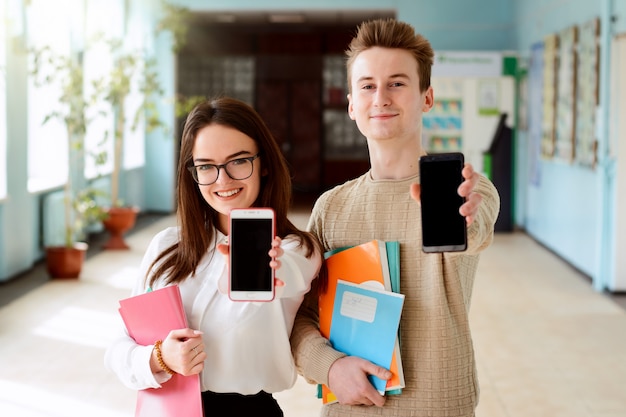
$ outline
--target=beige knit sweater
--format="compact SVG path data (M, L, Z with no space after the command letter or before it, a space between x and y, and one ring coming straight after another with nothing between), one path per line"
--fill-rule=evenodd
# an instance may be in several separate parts
M493 227L499 211L499 197L493 184L482 176L475 190L482 195L483 200L476 218L468 230L468 250L460 253L424 254L421 248L421 229L419 205L409 196L409 185L420 180L418 176L401 180L372 180L369 172L325 193L315 203L308 228L318 236L325 250L354 245L375 239L400 242L401 276L400 290L406 296L401 323L401 353L406 385L401 394L387 397L384 407L344 406L337 403L323 407L322 416L340 416L345 417L382 416L472 417L478 400L478 383L468 315L480 251L489 246L493 237ZM317 298L312 291L306 298L297 316L291 339L293 352L299 372L310 382L327 384L330 365L344 355L334 350L318 331Z

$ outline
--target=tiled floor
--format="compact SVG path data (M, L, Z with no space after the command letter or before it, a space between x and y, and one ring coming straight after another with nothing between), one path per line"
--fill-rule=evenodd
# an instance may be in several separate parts
M481 400L476 417L626 417L626 310L607 295L594 292L587 280L523 233L497 234L494 243L483 255L474 291L471 316L481 387ZM127 296L145 246L155 232L174 222L173 217L166 217L151 224L127 237L132 249L128 251L105 251L90 256L80 280L45 280L20 297L0 308L0 417L133 417L135 393L123 387L113 375L106 372L102 364L103 354L119 321L116 309L118 300ZM287 417L313 417L319 414L320 405L314 394L314 387L300 379L294 388L276 395ZM304 227L307 212L293 215L294 222ZM0 292L9 287L2 284Z

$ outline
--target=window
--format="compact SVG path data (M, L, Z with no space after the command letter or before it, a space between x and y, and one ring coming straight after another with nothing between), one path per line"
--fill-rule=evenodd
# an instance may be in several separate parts
M105 41L92 42L98 35L106 40L124 40L120 53L128 53L139 51L143 48L142 39L146 34L142 32L143 26L141 21L135 21L142 13L135 13L135 19L127 24L123 24L126 20L124 2L120 1L110 3L93 0L89 0L87 4L86 22L88 45L84 57L86 88L87 97L94 93L90 83L107 76L111 70L115 58ZM122 168L127 169L143 166L145 161L144 152L144 134L143 123L139 123L135 130L131 130L136 110L141 103L141 98L137 88L138 83L134 81L132 90L125 103L125 116L126 120L125 133L126 140L123 155ZM87 153L94 153L105 152L112 157L113 151L113 132L115 121L110 104L106 102L99 102L92 108L90 113L92 117L86 137L85 144ZM96 166L94 158L88 158L85 164L85 177L90 178L111 173L113 166L113 160L110 156L105 165ZM102 142L104 137L108 137L108 141ZM110 22L118 22L113 26Z
M0 29L0 200L6 198L7 192L7 177L6 154L6 97L6 51L5 47L6 43L6 25L2 25ZM0 5L0 22L6 22L5 8L4 5Z
M143 117L139 120L137 125L133 131L132 126L138 107L142 105L143 98L138 90L139 73L143 71L143 66L136 71L136 76L134 86L127 100L126 116L128 120L124 153L123 168L130 169L145 166L145 125ZM147 25L144 22L146 14L144 10L139 2L134 2L129 9L127 32L125 35L127 51L141 51L145 56L146 52L145 38L151 34L145 30Z
M60 0L53 2L46 0L32 0L27 7L27 34L29 47L38 49L47 46L57 55L81 54L83 64L85 97L90 100L94 94L92 82L106 76L112 68L113 58L110 48L104 41L95 42L97 35L108 40L113 39L124 40L126 51L135 50L145 35L133 25L126 22L127 1L121 0L106 2L98 0L88 0L78 9L72 0ZM28 157L29 191L34 192L63 185L68 177L68 140L64 125L61 120L51 118L44 125L43 122L50 113L58 109L58 99L61 89L60 83L37 84L31 75L28 87ZM104 152L112 156L113 148L114 114L108 102L100 101L87 109L87 130L85 138L85 176L89 179L112 172L113 162L111 156L104 165L97 166L96 161L91 155ZM144 165L144 138L142 125L136 131L129 132L140 97L135 88L126 104L127 134L131 135L124 152L124 169Z
M111 135L114 123L113 116L108 103L100 101L88 109L87 116L88 125L85 140L85 150L87 155L105 152L110 156L113 151L113 139L105 140L106 135ZM110 52L103 42L91 43L96 32L90 32L87 37L89 44L85 51L84 58L85 95L90 98L94 93L92 82L101 78L111 70L111 59ZM85 177L91 179L111 172L113 166L111 158L102 166L96 166L95 158L87 157L85 163ZM88 22L86 26L90 26L88 13Z
M93 94L92 82L103 78L112 70L112 58L110 50L103 40L96 41L97 37L112 38L121 38L124 19L121 1L105 2L97 0L87 0L86 5L85 24L87 45L84 56L85 94L90 98ZM90 108L88 115L89 123L85 140L86 155L105 152L109 155L113 155L113 140L114 118L110 105L106 102L100 101ZM109 157L105 165L96 166L94 159L88 157L85 163L85 176L90 179L100 175L110 174L113 168L113 160ZM105 137L109 138L103 142Z
M68 140L64 125L61 121L52 117L47 123L43 123L47 115L58 108L58 99L61 90L59 81L40 86L36 85L34 77L29 76L27 96L28 110L28 188L30 192L36 192L64 184L68 176ZM68 56L70 43L70 21L67 11L71 8L67 1L32 0L27 9L26 25L27 41L29 47L38 49L48 46L56 54Z

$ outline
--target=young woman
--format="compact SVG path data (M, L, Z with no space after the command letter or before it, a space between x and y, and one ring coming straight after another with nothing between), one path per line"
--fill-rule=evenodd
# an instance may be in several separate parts
M208 416L218 409L227 409L232 416L283 416L282 411L271 394L292 387L297 377L289 341L295 315L322 263L320 250L314 236L297 229L287 217L291 199L290 174L277 143L256 111L246 103L230 98L221 98L199 104L188 115L182 135L178 172L177 203L178 227L170 227L157 234L149 245L141 265L141 274L133 290L133 295L175 284L180 288L189 328L173 330L159 345L139 346L126 332L109 347L105 356L105 365L116 373L125 385L137 390L162 387L171 377L169 370L185 375L200 374L204 415ZM228 276L227 245L230 209L249 207L271 207L275 210L277 235L269 252L278 282L275 299L270 302L232 302L225 290Z

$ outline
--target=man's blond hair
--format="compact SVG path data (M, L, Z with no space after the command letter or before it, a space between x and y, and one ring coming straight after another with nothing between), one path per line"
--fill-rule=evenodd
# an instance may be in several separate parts
M347 74L349 91L351 92L351 70L353 62L360 53L373 47L380 47L406 50L416 59L421 92L425 91L430 87L431 69L434 59L434 52L428 40L420 34L416 34L414 28L409 24L389 18L387 19L378 19L364 22L359 25L356 35L345 52L347 59Z

